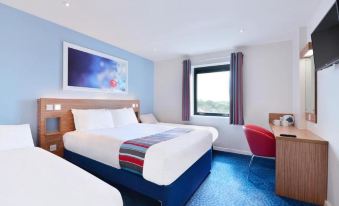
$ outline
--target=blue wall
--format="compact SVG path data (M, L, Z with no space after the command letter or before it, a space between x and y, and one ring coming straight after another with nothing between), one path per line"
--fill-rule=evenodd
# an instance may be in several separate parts
M47 21L1 4L0 5L0 110L0 124L16 124L27 123L31 124L32 133L36 142L37 128L37 105L36 100L41 97L61 97L67 94L67 97L76 98L80 97L105 98L117 98L114 96L106 94L71 92L62 92L62 49L63 41L69 42L127 60L129 63L129 95L141 100L141 113L153 112L153 74L154 66L153 62L149 60L95 39Z

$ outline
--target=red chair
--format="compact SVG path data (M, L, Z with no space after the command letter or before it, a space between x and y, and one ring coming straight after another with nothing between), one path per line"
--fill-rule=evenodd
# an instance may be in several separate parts
M274 134L268 130L264 128L254 125L249 124L244 126L243 125L243 129L249 145L252 155L249 165L249 171L248 175L250 174L250 170L254 157L275 157L276 145L276 140Z

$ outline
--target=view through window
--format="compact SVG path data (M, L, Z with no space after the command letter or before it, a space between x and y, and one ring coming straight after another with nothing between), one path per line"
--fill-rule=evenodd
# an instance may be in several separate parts
M230 78L229 65L219 65L217 66L199 67L194 69L194 114L197 115L222 116L229 116L230 105L229 84Z

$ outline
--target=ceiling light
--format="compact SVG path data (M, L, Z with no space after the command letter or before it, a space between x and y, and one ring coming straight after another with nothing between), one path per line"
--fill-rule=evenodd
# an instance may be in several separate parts
M66 1L63 2L63 3L65 7L70 7L70 2Z
M243 33L244 31L244 29L240 29L240 31L238 32Z

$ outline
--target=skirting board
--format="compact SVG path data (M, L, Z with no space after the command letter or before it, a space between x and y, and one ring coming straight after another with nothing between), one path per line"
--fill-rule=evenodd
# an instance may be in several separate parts
M240 150L228 148L220 147L217 146L213 146L213 149L219 151L233 153L245 155L252 155L252 153L250 151Z
M332 204L327 200L326 199L324 206L332 206Z

